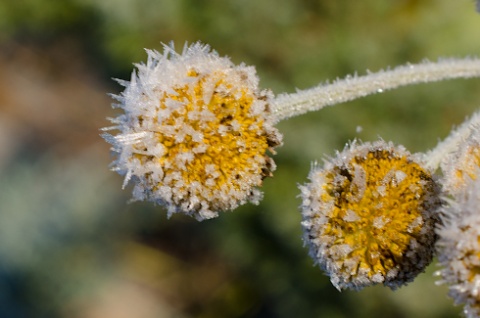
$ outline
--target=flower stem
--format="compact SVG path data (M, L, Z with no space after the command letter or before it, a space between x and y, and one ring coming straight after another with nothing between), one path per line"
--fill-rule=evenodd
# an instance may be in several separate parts
M279 94L272 104L272 113L276 122L309 112L319 110L325 107L349 101L372 94L379 93L399 87L414 84L440 81L445 79L480 77L480 59L472 58L466 58L464 59L446 59L435 62L426 61L419 64L409 64L391 69L383 70L376 73L369 73L363 76L348 76L344 79L338 80L330 84L322 84L316 87L290 94Z

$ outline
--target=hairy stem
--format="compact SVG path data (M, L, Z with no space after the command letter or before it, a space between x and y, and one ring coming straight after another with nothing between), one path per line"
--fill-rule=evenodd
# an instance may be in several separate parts
M349 101L372 94L379 93L399 87L414 84L440 81L445 79L480 77L480 59L472 58L466 58L464 59L446 59L435 62L431 62L427 61L419 64L409 64L391 69L369 74L362 76L348 76L344 79L338 80L330 84L323 84L306 90L302 90L291 94L281 94L276 98L272 104L272 113L276 122L312 111L320 110L324 107L333 105Z

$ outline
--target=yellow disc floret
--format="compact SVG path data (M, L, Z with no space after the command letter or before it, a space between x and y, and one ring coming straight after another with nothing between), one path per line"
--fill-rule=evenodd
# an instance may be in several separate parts
M311 254L330 275L333 283L338 289L349 288L357 289L378 283L382 283L393 288L412 280L432 259L434 216L431 209L438 206L437 197L437 187L430 174L404 150L382 142L376 144L354 145L337 156L336 161L327 163L325 169L314 169L308 178L313 182L302 187L305 237L311 248Z
M269 113L269 100L273 97L270 92L257 90L258 80L252 67L234 66L228 59L219 57L207 47L197 44L186 49L183 55L160 55L156 52L149 52L151 56L146 66L139 66L139 75L130 82L121 100L126 113L117 119L122 134L110 138L120 156L115 166L126 174L126 180L135 179L134 198L150 200L166 206L169 213L182 212L193 216L200 220L216 216L219 211L230 210L248 201L256 203L261 199L261 192L257 189L276 167L273 161L267 154L267 150L273 153L273 148L281 143L281 136L271 124Z
M175 89L176 95L165 95L160 102L160 109L166 109L165 102L170 99L185 103L181 109L173 111L170 117L161 124L173 127L180 122L195 131L202 133L195 141L192 135L185 135L182 141L178 142L178 135L173 135L159 131L157 136L160 143L164 145L167 149L163 156L156 159L161 165L169 168L163 170L165 174L181 171L181 179L184 185L179 188L179 192L187 193L188 185L197 182L207 185L208 191L204 189L196 189L189 195L204 196L211 196L215 200L215 193L222 191L222 187L231 187L231 190L241 190L246 171L250 175L262 176L263 156L268 148L268 136L262 131L264 120L260 117L256 117L251 114L251 108L256 96L242 88L233 88L230 84L225 84L221 74L213 74L213 94L209 102L205 103L202 98L205 82L211 78L198 80L193 89L193 95L188 86ZM202 112L208 113L207 118L191 116ZM260 164L252 164L254 160L262 162ZM192 154L187 159L183 159L186 154Z

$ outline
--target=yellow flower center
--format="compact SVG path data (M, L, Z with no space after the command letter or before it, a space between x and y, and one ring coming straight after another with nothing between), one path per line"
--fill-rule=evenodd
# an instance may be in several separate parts
M279 144L278 140L269 135L264 126L264 114L258 115L253 108L258 100L264 101L265 97L249 90L247 85L229 82L228 77L221 72L202 76L193 70L187 73L192 82L175 88L170 92L164 92L159 101L158 113L169 111L168 116L158 115L153 130L158 141L164 148L163 155L159 157L136 155L144 161L153 161L157 165L162 167L164 176L162 180L146 177L152 184L153 192L164 186L170 187L174 193L172 199L177 205L189 199L191 211L200 209L202 202L208 202L210 210L224 210L236 205L232 202L245 200L251 193L253 187L260 186L263 179L271 174L272 160L266 156L266 150ZM248 80L237 74L235 80L239 82ZM178 106L172 109L172 103Z
M322 200L326 202L331 202L333 207L328 216L330 220L323 229L322 235L334 238L333 246L348 246L349 251L347 258L351 260L350 265L346 259L336 261L340 262L340 271L348 271L347 275L355 276L359 273L367 274L369 278L377 274L387 277L387 273L401 263L413 240L420 239L424 219L422 217L424 197L432 180L429 174L420 166L410 160L405 156L397 156L386 150L370 151L365 157L357 156L352 159L347 167L337 167L326 175L327 182Z

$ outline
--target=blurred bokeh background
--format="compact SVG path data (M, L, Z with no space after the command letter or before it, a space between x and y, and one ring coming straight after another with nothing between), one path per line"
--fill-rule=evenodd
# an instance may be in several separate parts
M162 50L162 43L175 42L178 49L186 42L203 41L235 62L256 65L262 87L272 89L274 93L289 92L349 74L441 57L479 55L480 18L472 0L335 1L325 0L49 0L0 0L0 317L146 318L168 317L457 317L462 309L454 306L444 286L435 286L435 263L414 282L394 292L381 286L357 292L338 292L314 265L302 243L297 183L304 183L312 161L323 159L356 137L369 142L381 138L405 145L412 152L427 151L480 105L480 80L459 80L404 88L337 106L278 124L286 142L276 155L277 171L264 185L265 198L259 206L248 205L201 223L178 214L167 220L164 209L145 203L128 203L131 188L121 190L122 178L109 170L110 148L99 136L99 128L110 125L106 118L117 114L107 93L119 93L121 89L111 78L129 79L134 63L146 60L145 48Z

